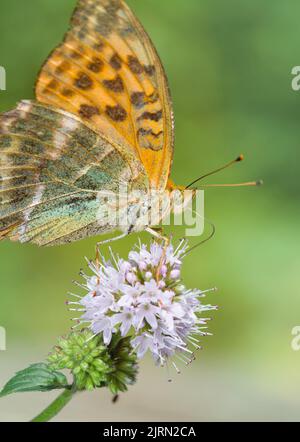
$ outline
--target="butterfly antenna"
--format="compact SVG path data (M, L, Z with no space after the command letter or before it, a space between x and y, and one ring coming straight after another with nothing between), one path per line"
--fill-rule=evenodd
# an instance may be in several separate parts
M251 187L256 187L260 186L264 184L263 180L257 180L259 181L246 182L242 183L226 184L213 184L201 185L201 187L206 187L204 188L211 187Z
M231 161L223 166L198 178L191 183L185 188L188 189L198 182L204 179L221 171L230 167L236 163L240 162L244 160L244 155L241 154L240 156L235 159Z

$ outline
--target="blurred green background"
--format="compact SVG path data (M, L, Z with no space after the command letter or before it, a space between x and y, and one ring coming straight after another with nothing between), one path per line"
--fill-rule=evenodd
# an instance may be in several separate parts
M156 369L149 357L142 364L138 383L113 406L108 393L100 391L79 396L61 413L58 420L275 420L300 420L300 353L291 350L292 328L300 323L299 268L299 189L300 92L294 92L291 87L291 68L300 64L299 41L300 3L295 1L227 0L127 0L155 42L169 77L176 115L176 149L172 178L180 184L187 184L196 177L244 153L247 160L207 182L234 182L263 178L266 186L258 189L211 189L206 191L206 216L215 222L217 229L215 237L187 258L184 267L185 281L188 286L206 288L218 286L219 292L209 295L208 301L220 307L209 327L215 336L205 339L203 350L195 362L169 385L164 369ZM0 324L7 330L7 352L0 352L0 383L4 383L14 371L44 358L58 336L70 328L70 315L63 303L81 266L85 265L84 256L92 257L96 239L91 239L67 246L47 249L4 242L0 243ZM7 92L0 92L0 112L12 108L18 100L33 97L33 85L40 66L53 47L60 42L75 4L74 0L2 0L0 20L0 64L7 70ZM27 420L56 394L36 394L12 396L0 402L0 420ZM134 236L113 246L124 256L138 237ZM182 231L174 226L175 237L180 237Z

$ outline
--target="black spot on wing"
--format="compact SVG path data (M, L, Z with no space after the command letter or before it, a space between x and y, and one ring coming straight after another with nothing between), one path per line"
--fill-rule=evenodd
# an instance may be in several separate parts
M155 67L154 65L147 65L149 66L144 66L144 69L146 73L150 76L153 76L155 73L156 72Z
M62 95L66 97L71 97L75 94L74 93L71 89L65 88L63 88L61 92Z
M157 122L161 120L163 115L162 110L155 112L145 112L137 119L140 120L148 120L155 121Z
M100 73L104 66L104 62L98 58L96 57L95 57L92 62L91 61L88 65L88 69L93 72L96 73Z
M83 118L90 119L94 116L100 114L100 110L96 106L92 106L84 104L80 106L79 113Z
M74 83L77 88L84 90L88 90L93 86L93 82L91 78L86 74L82 72L82 73L79 74Z
M116 70L120 70L122 66L122 62L121 59L117 53L111 57L110 62L111 67Z
M135 92L131 94L131 102L136 108L140 108L144 106L145 104L145 93L143 92Z
M131 71L135 74L142 74L144 70L143 66L141 64L137 58L133 56L129 55L131 56L128 56L128 65Z
M105 80L103 81L103 85L108 89L114 92L119 93L123 92L124 90L124 84L120 76L118 76L114 79L110 80Z
M120 105L115 105L117 106L107 106L106 109L106 113L112 120L117 122L121 122L125 121L127 117L127 113L125 109Z
M155 138L159 138L163 133L163 131L159 131L158 133L153 132L151 129L147 129L141 128L137 131L138 137L139 135L144 136L150 135L153 136Z

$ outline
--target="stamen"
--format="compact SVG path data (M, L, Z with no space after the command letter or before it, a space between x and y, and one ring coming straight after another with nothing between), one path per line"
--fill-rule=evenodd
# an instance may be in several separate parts
M182 238L179 243L179 244L175 250L174 253L174 255L177 255L178 251L180 250L182 245L186 240L185 238Z
M178 368L174 361L172 361L172 365L173 365L177 373L177 374L181 374L181 372Z
M207 293L210 292L218 291L218 288L216 287L208 289L207 289L203 291L201 289L201 294Z
M71 281L77 286L82 289L88 289L87 285L81 284L77 281L75 280Z
M199 341L201 340L197 339L191 335L189 336L189 340L191 340L195 342L201 342Z
M68 292L68 295L72 296L76 298L82 299L82 296L80 296L71 292Z
M192 354L192 351L187 348L180 345L177 345L177 347L184 351L189 353Z
M189 340L188 340L192 346L193 346L197 349L195 350L201 350L202 348L202 347Z
M165 366L166 367L167 377L168 382L171 383L173 380L170 375L169 366L167 362Z
M89 342L97 336L97 334L94 334L84 342L88 343Z
M187 366L188 364L182 357L176 354L175 356L179 361Z
M118 263L113 252L111 247L109 247L110 254L117 269L120 270L119 267Z
M71 327L71 330L75 330L82 325L79 323Z
M89 280L90 278L82 271L84 270L80 270L79 275L85 279L85 280Z

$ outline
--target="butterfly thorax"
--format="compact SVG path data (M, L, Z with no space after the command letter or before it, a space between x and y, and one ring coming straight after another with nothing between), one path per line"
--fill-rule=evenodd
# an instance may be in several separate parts
M156 226L162 223L170 223L171 214L179 214L183 212L193 199L194 195L194 190L179 190L179 189L160 191L153 189L149 189L148 192L140 191L134 191L129 194L114 195L113 199L113 203L108 202L109 209L111 218L122 231L128 233L142 231L147 227ZM99 220L103 221L103 211Z

